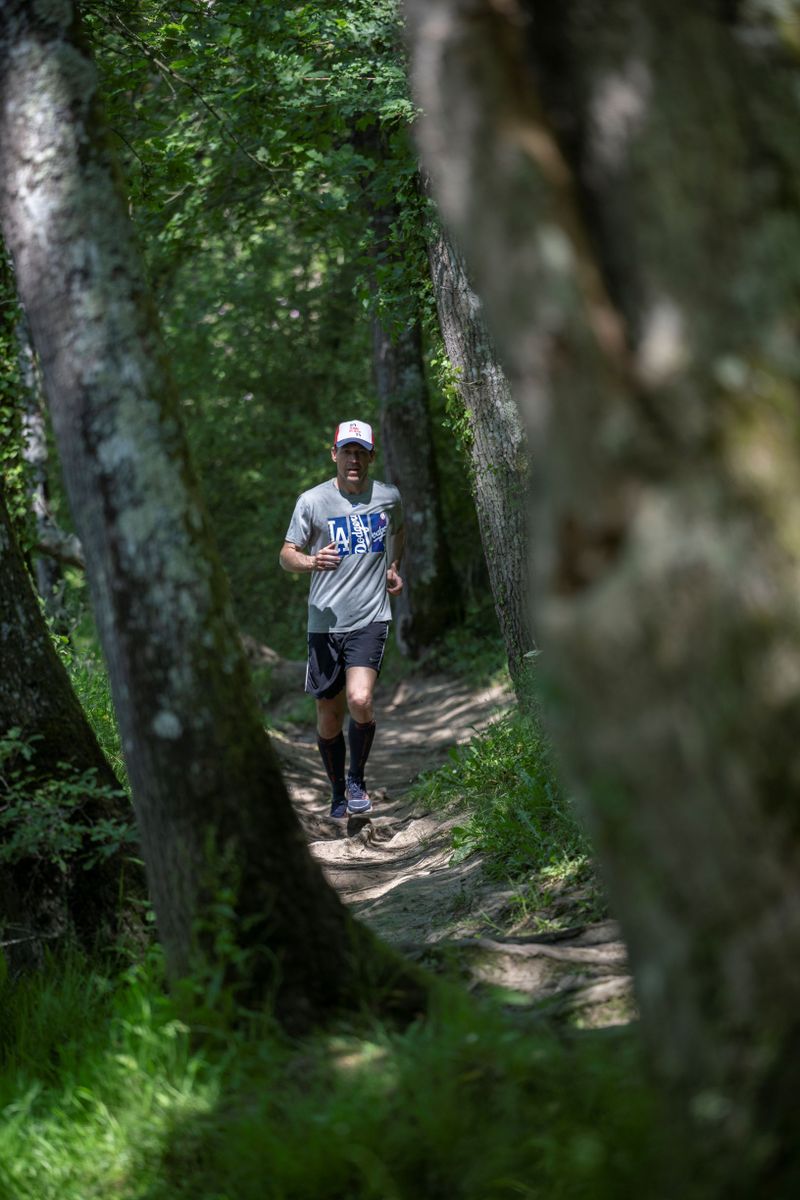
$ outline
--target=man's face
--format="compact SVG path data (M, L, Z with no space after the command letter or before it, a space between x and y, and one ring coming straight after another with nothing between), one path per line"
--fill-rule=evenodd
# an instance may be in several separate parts
M337 473L337 479L340 489L352 493L358 493L365 490L370 465L374 458L374 451L370 451L355 443L348 443L332 450L332 459L336 463Z

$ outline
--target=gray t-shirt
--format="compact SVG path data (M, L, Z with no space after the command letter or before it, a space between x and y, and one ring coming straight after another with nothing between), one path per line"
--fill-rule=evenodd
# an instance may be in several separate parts
M334 541L343 560L335 571L314 571L310 583L308 632L345 632L361 628L373 622L392 620L386 584L387 565L391 560L391 541L403 526L402 502L397 487L370 480L366 492L351 495L340 491L333 479L300 494L284 540L312 553Z

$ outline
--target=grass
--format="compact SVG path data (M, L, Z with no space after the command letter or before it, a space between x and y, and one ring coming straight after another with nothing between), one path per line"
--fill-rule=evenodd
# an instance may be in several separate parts
M518 879L533 870L555 872L564 869L572 872L588 860L588 846L571 802L558 781L550 749L537 719L515 709L463 746L451 750L448 764L421 777L413 792L416 800L434 808L455 808L465 813L465 821L454 828L454 848L457 859L479 850L485 856L487 872L499 877Z
M549 745L534 711L515 709L463 746L451 749L448 764L421 777L412 794L421 807L450 810L464 815L452 830L454 863L476 853L482 854L485 875L510 882L515 892L510 902L510 925L544 933L606 916L606 903L595 878L589 846L572 801L559 782Z
M400 1033L380 1027L346 1028L290 1043L262 1019L247 1031L197 1042L164 992L158 957L147 962L113 977L75 956L52 960L41 975L0 988L4 1020L0 1052L0 1195L17 1200L86 1200L113 1195L121 1200L414 1200L489 1200L518 1197L558 1200L649 1194L656 1146L652 1098L643 1079L636 1041L631 1034L561 1037L511 1026L498 1012L443 990L429 1018Z

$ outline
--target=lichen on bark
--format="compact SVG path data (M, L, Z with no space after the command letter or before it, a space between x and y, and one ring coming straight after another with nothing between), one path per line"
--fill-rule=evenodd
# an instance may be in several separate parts
M675 1097L673 1114L726 1183L758 1193L797 1178L796 1095L800 935L800 828L795 800L800 774L800 617L796 603L800 549L794 529L800 452L795 414L779 418L759 374L773 375L790 415L798 413L798 361L779 332L796 320L800 280L796 257L798 140L784 137L797 118L797 65L747 40L748 6L674 3L549 6L512 0L407 0L422 146L440 204L463 246L528 427L538 466L534 504L541 668L550 678L549 722L575 790L583 797L612 898L627 935L652 1062ZM598 105L622 79L636 82L635 108L611 153L598 125ZM573 253L553 254L541 240L542 227L560 228ZM788 262L765 274L780 242ZM754 1149L744 1164L736 1152L744 1141Z

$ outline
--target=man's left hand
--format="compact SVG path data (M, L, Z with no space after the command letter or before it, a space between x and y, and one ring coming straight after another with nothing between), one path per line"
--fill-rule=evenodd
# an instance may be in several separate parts
M404 586L403 581L398 571L397 565L393 563L387 570L387 591L392 596L397 595L402 591Z

